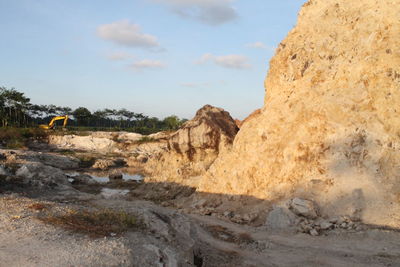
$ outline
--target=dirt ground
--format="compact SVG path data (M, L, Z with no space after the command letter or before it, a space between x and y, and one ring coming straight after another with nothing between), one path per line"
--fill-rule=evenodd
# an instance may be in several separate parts
M63 198L56 192L29 197L29 194L8 193L0 194L0 266L400 266L400 233L394 231L371 229L359 232L338 231L315 237L305 234L289 232L273 232L263 226L253 227L231 223L212 216L186 215L172 209L158 206L150 202L139 200L107 200L79 193ZM120 235L110 235L99 237L92 237L84 233L75 232L61 227L47 224L40 220L40 216L50 211L54 214L69 210L86 208L91 209L98 208L119 209L139 217L145 227L130 230Z

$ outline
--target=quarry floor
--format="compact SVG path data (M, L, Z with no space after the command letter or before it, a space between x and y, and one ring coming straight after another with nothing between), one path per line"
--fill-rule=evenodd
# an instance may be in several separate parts
M367 228L362 231L333 231L317 236L291 231L274 231L261 224L254 226L234 223L218 217L187 213L183 210L164 205L159 201L147 201L140 194L126 198L104 198L99 193L99 188L90 191L90 185L72 190L60 189L48 190L25 187L8 188L0 191L0 266L161 266L385 266L400 266L400 233L395 230L388 230ZM139 222L138 227L133 227L118 233L106 233L93 236L90 232L78 231L74 225L67 227L47 222L41 219L47 216L55 216L59 214L71 214L82 210L105 210L118 211L134 215ZM127 186L134 186L129 181Z

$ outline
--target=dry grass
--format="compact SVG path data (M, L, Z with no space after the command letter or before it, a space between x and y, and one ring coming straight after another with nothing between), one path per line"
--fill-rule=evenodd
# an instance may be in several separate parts
M129 230L143 228L143 224L138 220L136 216L122 211L117 211L105 209L103 210L98 210L94 211L84 210L79 211L75 210L69 210L60 215L50 214L38 218L43 222L55 226L61 227L69 231L85 234L91 237L96 238L113 235L119 235Z

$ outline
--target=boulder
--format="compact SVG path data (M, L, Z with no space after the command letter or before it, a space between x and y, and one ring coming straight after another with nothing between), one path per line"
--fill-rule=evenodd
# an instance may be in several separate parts
M275 206L272 211L269 212L267 216L266 223L267 228L272 230L287 229L294 226L296 222L296 215L292 213L289 209L285 207Z
M188 121L177 131L169 136L167 140L167 147L158 154L149 158L144 170L159 181L164 181L185 183L189 177L199 176L204 174L220 153L229 150L238 131L239 130L230 114L222 109L207 105L198 110L194 118Z
M295 198L291 200L290 205L290 210L291 210L297 215L312 219L316 219L318 216L318 212L316 208L316 206L313 201L297 198Z
M200 155L205 153L203 152L213 152L217 154L224 146L232 144L235 137L239 129L238 128L234 120L229 113L220 108L214 107L210 105L206 105L197 111L196 115L192 120L188 121L174 134L168 139L168 148L173 151L186 156L190 160L195 160Z
M46 187L48 186L53 187L63 185L69 185L68 176L64 174L64 172L59 169L36 162L31 162L33 163L28 163L21 166L16 172L16 176L22 179L23 183L29 185L37 187Z

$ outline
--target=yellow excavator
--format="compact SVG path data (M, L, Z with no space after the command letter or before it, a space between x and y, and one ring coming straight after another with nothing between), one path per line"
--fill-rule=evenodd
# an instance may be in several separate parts
M52 119L48 125L39 125L40 128L48 130L50 129L54 129L56 125L55 124L56 121L60 120L64 120L63 124L63 128L65 128L67 124L68 120L68 115L64 115L66 116L57 116L53 118Z

